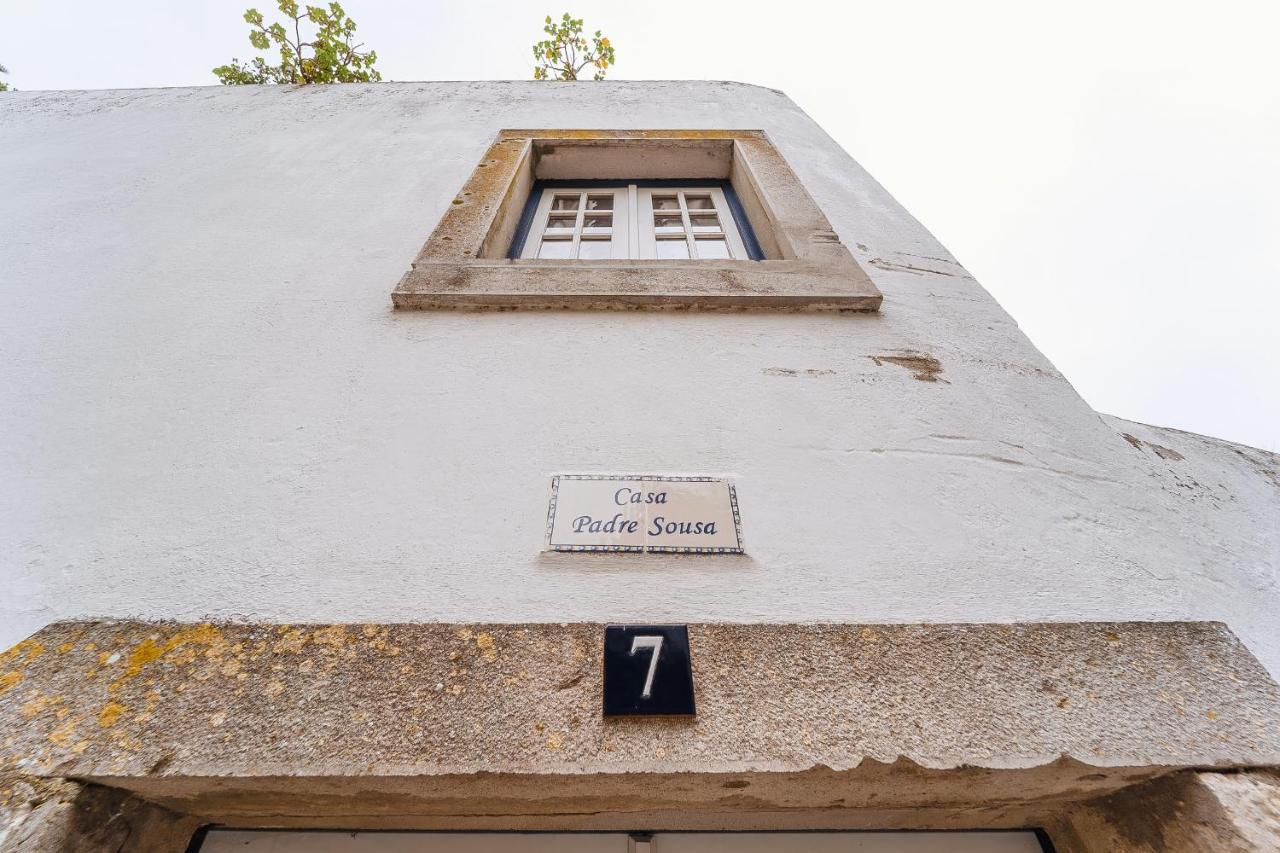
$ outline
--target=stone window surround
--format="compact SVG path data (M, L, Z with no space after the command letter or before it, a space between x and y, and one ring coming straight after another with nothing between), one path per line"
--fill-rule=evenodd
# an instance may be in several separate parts
M760 130L552 130L501 130L393 292L392 303L396 309L658 309L662 308L878 311L882 297L779 152ZM563 260L511 259L507 255L536 180L587 180L656 179L721 179L731 182L764 254L764 260Z

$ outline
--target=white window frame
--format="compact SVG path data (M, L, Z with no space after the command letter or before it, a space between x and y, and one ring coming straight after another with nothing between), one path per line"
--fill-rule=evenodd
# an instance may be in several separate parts
M668 240L679 240L685 244L688 257L677 260L750 260L749 255L723 189L717 186L638 187L635 183L624 186L597 188L565 187L549 187L542 190L520 257L524 259L538 259L544 241L551 240L570 242L570 258L545 259L560 261L577 260L583 239L601 239L605 236L583 227L588 195L613 195L612 231L608 236L611 244L609 259L658 260L658 242ZM660 234L655 227L655 213L653 200L655 195L677 197L681 224L679 229ZM580 196L573 228L549 229L554 198L573 195ZM693 224L688 203L689 196L708 197L713 207L704 212L716 214L718 225L698 230ZM729 257L698 258L698 243L705 240L723 240ZM700 210L695 209L691 214L696 217Z
M723 190L718 187L644 187L637 190L637 218L639 222L639 259L657 259L657 242L667 239L679 240L683 237L690 260L700 260L696 244L701 240L724 240L731 260L747 260L748 256ZM654 196L673 196L677 198L682 226L679 233L659 234L654 226L655 218L653 200ZM692 224L687 196L709 196L720 227L698 232ZM707 258L707 260L725 260L725 258Z
M542 242L547 239L570 242L571 246L570 258L561 260L577 259L581 243L585 240L607 240L610 244L610 259L627 259L630 242L630 216L631 210L628 187L587 188L546 188L539 201L534 220L521 254L522 258L538 258ZM589 229L584 227L588 196L613 196L612 225L606 234L605 229ZM575 195L579 197L573 228L559 229L548 229L554 198Z

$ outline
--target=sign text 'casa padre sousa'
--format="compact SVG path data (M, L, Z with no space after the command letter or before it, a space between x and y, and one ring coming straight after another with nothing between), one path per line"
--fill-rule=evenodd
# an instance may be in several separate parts
M720 554L743 554L736 494L732 483L717 478L646 475L612 475L564 474L553 477L547 527L547 543L550 550Z

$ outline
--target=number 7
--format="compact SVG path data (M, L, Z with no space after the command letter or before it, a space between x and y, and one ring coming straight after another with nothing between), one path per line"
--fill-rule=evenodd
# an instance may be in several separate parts
M649 665L647 675L641 695L645 699L650 698L657 665L664 640L664 636L634 636L630 654L634 656L639 649L652 649L652 655Z

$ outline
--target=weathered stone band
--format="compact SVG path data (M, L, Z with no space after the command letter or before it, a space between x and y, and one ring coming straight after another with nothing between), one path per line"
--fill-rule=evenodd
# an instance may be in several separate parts
M1225 626L1215 623L956 625L694 625L690 629L700 714L695 721L607 721L600 719L600 624L455 625L427 624L294 626L103 621L54 623L0 657L0 720L7 771L23 758L28 773L67 776L411 775L484 772L547 773L799 771L820 765L844 771L868 759L888 763L902 758L930 768L1040 766L1064 756L1094 766L1272 765L1280 761L1280 690Z

